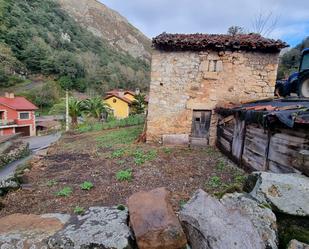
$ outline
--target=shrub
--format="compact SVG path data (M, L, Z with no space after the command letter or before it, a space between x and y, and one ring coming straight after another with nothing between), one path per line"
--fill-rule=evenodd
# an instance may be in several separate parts
M213 178L212 176L208 182L208 185L213 188L215 188L219 187L222 183L221 178L217 176L213 176Z
M127 170L122 170L117 172L116 175L116 179L119 181L131 181L133 177L132 174L132 170L130 169L125 169Z
M145 152L141 150L136 150L134 153L134 161L137 165L141 165L148 161L154 160L157 156L157 154L156 150L151 150L147 152Z
M81 189L83 190L87 190L88 191L94 187L93 183L88 181L83 182L80 186Z
M83 207L77 206L74 208L74 213L78 215L83 215L85 213L85 209Z
M70 196L70 195L73 193L72 188L68 187L64 187L64 188L56 193L57 196L66 197Z

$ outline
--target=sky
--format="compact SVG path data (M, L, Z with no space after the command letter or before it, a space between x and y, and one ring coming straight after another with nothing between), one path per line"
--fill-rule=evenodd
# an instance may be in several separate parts
M147 36L151 38L156 36L163 32L174 33L226 33L229 27L237 25L243 27L248 31L254 31L255 20L260 16L263 21L269 17L266 27L264 30L265 35L271 38L281 39L292 46L296 45L307 36L309 36L309 0L210 0L111 0L98 0L109 7L117 11L129 20L129 22L139 29ZM270 33L266 30L272 29Z

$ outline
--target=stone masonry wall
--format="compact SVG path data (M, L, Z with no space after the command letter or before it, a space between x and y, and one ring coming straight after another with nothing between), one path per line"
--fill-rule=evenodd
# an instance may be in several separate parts
M229 51L221 52L168 52L153 50L149 106L147 124L147 142L160 142L163 134L190 134L191 130L193 110L213 110L217 106L232 103L236 104L243 102L265 98L273 96L278 62L278 54L270 54L255 52L233 52ZM217 118L213 112L210 131L210 144L214 145L216 137L216 130Z

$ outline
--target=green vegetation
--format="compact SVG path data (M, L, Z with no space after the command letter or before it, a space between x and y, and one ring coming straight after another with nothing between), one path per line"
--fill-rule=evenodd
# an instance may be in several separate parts
M214 176L210 178L208 182L208 185L213 188L215 188L219 187L222 183L221 178L217 176Z
M76 89L78 91L82 92L89 89L101 94L112 88L133 88L138 87L142 89L146 88L149 81L149 65L142 60L133 58L132 56L117 51L110 46L107 41L95 36L80 25L64 11L62 10L57 2L52 0L0 0L0 87L7 87L24 82L25 75L42 74L47 77L51 76L64 88Z
M116 175L116 179L119 181L132 181L133 176L132 173L132 169L125 169L127 170L122 170L117 172Z
M127 208L122 204L119 204L117 207L118 210L123 211Z
M135 114L144 114L145 112L146 106L145 95L140 93L135 96L135 99L131 105L132 111L131 109L131 113L134 115Z
M110 148L116 145L126 145L131 144L135 141L138 136L142 131L142 127L140 126L136 126L134 127L129 127L126 129L120 129L103 135L96 138L97 144L98 142L98 147L101 147Z
M112 153L111 158L115 159L113 158L119 158L123 157L126 153L126 150L123 148L121 148L116 150Z
M74 211L75 214L79 215L83 215L85 213L85 209L83 207L77 206L76 206L73 211Z
M225 162L221 159L219 160L218 160L216 164L216 168L220 171L224 171L225 167L226 167Z
M291 73L299 71L298 70L298 69L300 61L301 52L304 48L308 48L309 46L309 37L307 37L299 44L284 54L283 55L280 59L280 61L278 69L277 79L286 79Z
M63 197L67 197L71 195L73 193L72 188L68 187L64 187L64 188L57 192L56 195L59 196Z
M155 150L151 150L147 152L140 150L139 149L135 151L133 155L134 156L134 160L135 164L140 165L144 164L146 161L150 161L155 159L157 156L157 151Z
M145 121L145 116L142 114L138 115L133 115L123 119L107 118L109 119L105 122L97 122L93 123L89 122L86 122L80 125L79 124L78 131L81 132L98 131L102 130L118 128L123 127L133 126L143 124Z
M173 153L172 152L172 149L167 147L165 147L162 149L164 153L169 154Z
M59 183L55 180L49 180L46 185L49 187L51 187L56 185Z
M91 190L94 186L92 182L88 181L83 182L80 186L80 188L83 190L87 190L87 191Z
M187 202L185 200L181 200L180 199L179 204L180 209L182 209Z

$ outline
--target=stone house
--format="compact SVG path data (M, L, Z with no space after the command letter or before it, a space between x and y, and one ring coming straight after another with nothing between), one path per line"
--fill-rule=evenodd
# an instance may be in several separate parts
M177 143L186 144L193 143L214 145L216 140L217 117L214 111L215 107L236 104L266 98L273 97L277 70L279 53L282 48L287 47L285 43L279 40L267 39L257 34L239 35L218 35L196 34L189 35L181 34L168 34L164 33L153 39L153 48L150 91L147 124L147 142Z

